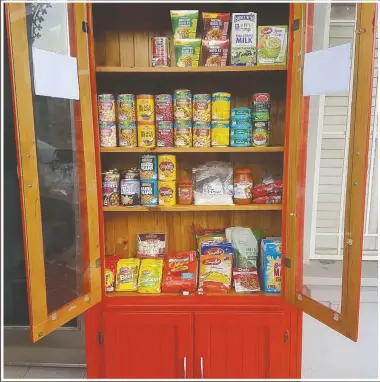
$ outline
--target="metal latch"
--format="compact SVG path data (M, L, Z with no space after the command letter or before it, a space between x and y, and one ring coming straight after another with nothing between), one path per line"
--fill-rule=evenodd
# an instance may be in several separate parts
M102 332L98 332L98 344L103 344L103 334Z
M286 330L284 334L284 343L287 344L289 343L289 330Z
M100 268L101 264L101 262L100 258L97 258L95 262L96 268Z
M300 19L295 19L292 24L292 28L291 26L292 31L298 31L300 28Z
M291 268L291 259L287 257L284 257L284 264L286 268Z
M84 21L82 21L82 30L84 33L88 33L88 23Z
M366 32L366 28L359 28L361 29L356 29L355 32L357 34L365 33Z

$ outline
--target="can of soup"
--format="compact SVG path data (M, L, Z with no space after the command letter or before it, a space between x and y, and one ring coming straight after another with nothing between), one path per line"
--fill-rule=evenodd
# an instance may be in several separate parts
M120 185L120 189L121 205L126 206L132 206L140 204L140 187L139 174L137 169L133 168L126 171L122 173L121 178Z
M152 66L155 67L168 67L171 65L170 46L170 38L166 37L153 37L152 40Z
M136 120L136 102L135 95L131 94L119 94L117 97L117 101L118 119L120 123L120 121L127 122L135 122Z
M98 113L99 121L104 122L115 122L116 120L115 95L111 94L99 94L98 97Z
M103 173L103 180L102 184L103 194L103 206L115 206L120 204L119 188L120 176L120 172L116 169L112 169L114 170L109 170Z
M155 105L156 121L163 121L168 122L173 121L173 98L171 94L160 94L155 96Z
M145 122L147 123L138 122L137 124L138 142L138 146L141 147L148 147L150 148L155 147L156 142L155 137L155 123L153 122Z
M268 93L254 93L252 96L252 120L255 121L269 121L270 119L270 109L271 105L270 94Z
M158 189L159 205L166 206L171 206L176 204L176 182L174 181L159 181L158 184Z
M210 123L211 121L211 95L209 94L195 94L193 97L193 121L196 122L205 122Z
M155 155L145 154L147 155L141 155L139 158L139 169L140 179L143 180L149 179L152 180L157 180L158 175L157 172L157 156Z
M156 180L145 180L140 182L140 193L141 205L151 206L158 205L158 185Z
M154 95L141 94L136 96L137 114L137 121L140 122L154 122L155 120L154 99Z
M222 92L217 92L212 94L212 120L229 120L230 118L231 95L230 93Z
M176 180L176 155L163 154L162 155L158 155L158 180L172 181Z
M136 123L134 122L129 122L119 121L118 127L119 129L119 146L122 147L137 147L137 130Z
M192 121L192 94L190 90L186 89L179 89L174 91L174 119L177 121Z
M253 123L252 136L252 146L259 147L264 147L269 146L269 138L270 126L270 122L257 121Z

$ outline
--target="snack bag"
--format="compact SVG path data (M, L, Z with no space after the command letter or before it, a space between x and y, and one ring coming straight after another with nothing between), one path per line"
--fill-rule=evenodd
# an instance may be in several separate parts
M137 289L138 293L147 294L160 294L161 290L162 272L163 260L161 259L143 259L141 262L140 271L139 269L138 285Z
M176 292L185 291L192 292L196 290L197 286L197 259L195 251L191 251L187 252L174 254L169 254L165 257L162 286L162 292Z
M223 233L216 233L214 234L196 235L197 247L198 252L201 253L202 245L209 244L217 244L221 243L226 242L226 235Z
M233 277L235 289L236 293L245 292L250 292L261 291L260 287L259 282L257 270L254 268L233 268Z
M166 246L166 233L141 233L137 235L137 257L142 259L143 258L162 258L165 256Z
M260 270L263 286L264 292L277 293L281 293L281 270L282 266L281 261L282 250L281 245L281 238L267 238L262 240L261 245L261 253Z
M110 255L105 257L105 286L106 292L113 292L115 289L116 272L117 264L121 257L120 255Z
M116 281L116 291L136 291L137 289L138 274L140 263L140 259L134 258L127 259L123 259L119 260L117 264Z
M200 258L200 266L199 289L198 289L200 293L226 293L230 290L231 286L232 255L205 255Z

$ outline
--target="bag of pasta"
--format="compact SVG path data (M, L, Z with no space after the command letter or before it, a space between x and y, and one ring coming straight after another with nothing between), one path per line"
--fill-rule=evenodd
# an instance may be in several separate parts
M140 266L138 282L138 293L147 294L158 294L161 292L161 288L163 261L162 259L143 259Z
M134 258L127 259L123 259L119 260L117 264L116 281L116 291L136 291L137 289L138 274L140 263L140 259Z
M226 293L230 290L231 286L232 260L232 254L226 255L207 255L201 256L200 261L200 266L199 289L198 289L200 293Z

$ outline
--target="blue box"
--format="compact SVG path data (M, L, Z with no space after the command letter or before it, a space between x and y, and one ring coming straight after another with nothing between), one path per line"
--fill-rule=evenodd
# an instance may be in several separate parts
M260 259L260 276L262 281L263 291L270 293L280 293L282 280L281 273L282 263L282 247L281 238L267 238L262 240L261 244Z

